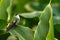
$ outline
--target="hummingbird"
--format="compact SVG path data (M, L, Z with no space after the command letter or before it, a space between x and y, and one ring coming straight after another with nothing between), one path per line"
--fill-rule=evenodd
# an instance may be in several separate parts
M8 25L6 31L8 31L18 24L20 20L20 15L19 14L15 14L12 20Z

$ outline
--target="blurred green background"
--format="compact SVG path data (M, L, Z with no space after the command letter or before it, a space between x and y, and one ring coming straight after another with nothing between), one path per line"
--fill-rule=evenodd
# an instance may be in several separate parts
M39 19L39 15L40 17L39 11L43 11L44 9L47 5L48 3L49 5L50 0L0 0L0 40L9 40L10 35L12 40L14 39L12 39L13 35L12 37L10 33L5 31L7 27L8 23L10 23L11 19L13 19L13 17L16 13L20 14L21 18L19 24L17 25L21 25L31 28L34 32L36 28L37 24L38 26ZM54 18L53 16L54 28L54 34L55 38L58 38L56 39L60 40L60 0L53 0L51 1L51 5L53 12L53 14ZM17 39L14 40L18 40L18 38L19 37L16 37ZM35 13L36 14L31 14L31 13ZM37 15L37 13L38 13L38 14ZM26 14L27 14L27 15L26 16Z

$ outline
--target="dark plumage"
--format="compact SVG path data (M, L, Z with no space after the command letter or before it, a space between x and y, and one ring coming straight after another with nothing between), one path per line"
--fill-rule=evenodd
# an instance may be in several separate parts
M16 25L17 21L18 20L15 20L11 22L7 28L7 32L8 31Z

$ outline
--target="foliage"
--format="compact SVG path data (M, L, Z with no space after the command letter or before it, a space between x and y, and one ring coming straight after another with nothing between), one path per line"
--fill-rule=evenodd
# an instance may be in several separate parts
M60 35L59 37L60 33L60 28L59 30L60 26L60 11L59 13L60 7L60 0L42 0L44 1L40 0L0 0L0 40L60 40ZM10 23L11 23L12 19L15 19L13 18L16 13L20 15L20 19L19 23L12 28L8 31L6 31L7 28Z

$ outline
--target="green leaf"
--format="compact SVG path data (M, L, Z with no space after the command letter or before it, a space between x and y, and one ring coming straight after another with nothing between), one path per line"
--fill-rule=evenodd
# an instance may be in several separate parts
M7 20L7 17L8 15L6 10L8 5L9 5L10 0L1 0L0 3L0 19Z
M46 37L50 27L49 20L51 16L52 12L51 14L51 7L49 3L44 10L40 17L40 20L37 27L35 31L34 38L34 40L46 40ZM52 35L51 34L51 36L52 36Z
M25 18L32 18L41 16L41 13L43 13L38 11L36 12L37 11L30 13L23 13L19 15ZM56 24L60 24L60 16L53 16L54 26Z
M6 39L9 40L17 40L17 38L15 36L11 35Z
M23 13L19 15L25 18L32 18L41 16L42 11L35 11L31 13ZM53 18L54 26L56 24L60 24L60 16L53 16ZM58 15L60 14L55 14Z
M35 11L31 13L23 13L19 15L23 17L26 18L30 18L39 17L42 12L40 11Z
M47 35L46 40L54 40L54 31L53 20L53 14L51 6L49 4L49 6L51 10L51 16L49 22L49 30Z
M12 16L11 15L11 8L10 5L7 9L8 14L8 18L7 21L9 21Z
M16 36L20 39L18 40L33 40L33 31L27 27L21 26L22 25L18 26L17 26L13 28L9 31L12 35Z
M12 12L13 10L12 9L14 4L14 0L10 0L10 5L7 7L8 17L7 21L10 21L14 14Z

